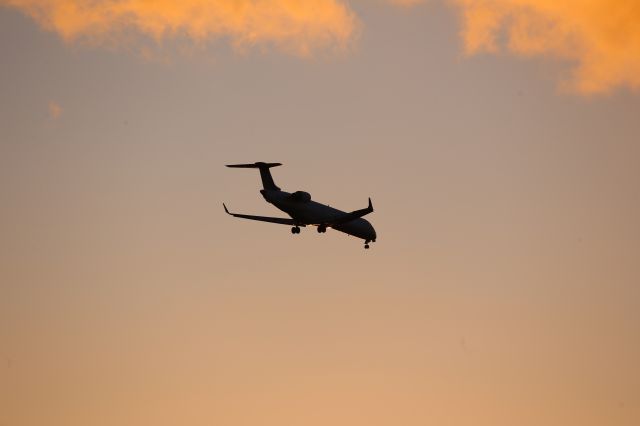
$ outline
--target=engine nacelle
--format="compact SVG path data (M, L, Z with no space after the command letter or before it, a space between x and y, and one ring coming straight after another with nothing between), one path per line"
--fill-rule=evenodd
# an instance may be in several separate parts
M311 201L311 196L309 193L302 191L297 191L293 193L292 193L290 197L296 202L305 203Z

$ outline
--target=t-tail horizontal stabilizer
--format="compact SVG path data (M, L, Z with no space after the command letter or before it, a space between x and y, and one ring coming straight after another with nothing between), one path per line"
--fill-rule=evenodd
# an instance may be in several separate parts
M267 190L281 190L274 182L269 169L273 167L281 166L281 163L275 163L255 162L257 163L241 164L231 164L225 166L232 168L255 168L259 169L264 189Z
M234 168L261 168L263 167L268 168L280 166L283 164L281 163L275 163L255 162L257 163L239 164L234 164L226 165L227 167Z

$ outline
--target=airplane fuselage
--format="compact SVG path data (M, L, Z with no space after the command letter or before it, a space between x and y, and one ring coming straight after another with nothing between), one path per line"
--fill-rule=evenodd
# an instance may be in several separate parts
M266 201L272 204L277 208L286 213L300 226L312 225L319 226L327 226L355 237L363 239L368 242L375 242L376 238L376 232L370 222L363 218L357 218L344 223L335 224L331 224L332 220L342 217L346 214L345 212L309 199L311 198L295 197L299 193L309 195L301 192L291 193L279 190L266 190L264 189L260 191Z

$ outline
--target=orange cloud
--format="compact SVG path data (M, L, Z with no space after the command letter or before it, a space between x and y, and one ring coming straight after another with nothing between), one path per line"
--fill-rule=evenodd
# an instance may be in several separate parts
M319 50L346 50L357 35L358 20L346 0L0 0L0 4L19 9L37 21L42 27L55 32L69 42L80 41L118 46L138 39L132 35L141 34L160 44L165 41L185 38L198 44L220 39L227 40L237 49L259 46L273 46L296 55L307 56ZM622 86L640 90L640 0L445 0L460 11L463 25L462 34L467 54L505 51L524 56L550 56L572 64L571 73L564 83L567 88L584 94L603 93ZM425 2L427 0L386 0L393 4L405 7ZM150 51L143 45L141 52Z
M570 77L563 83L565 88L585 94L604 93L623 85L635 90L640 89L640 0L446 0L458 8L463 21L462 34L466 53L473 54L484 52L496 53L503 50L523 56L550 56L574 64ZM407 6L426 2L426 0L387 0L392 3Z
M566 84L568 88L584 94L603 93L620 86L626 86L636 90L640 88L640 0L450 0L460 8L464 26L462 33L467 53L496 52L502 49L524 56L548 55L577 64Z
M263 45L272 45L289 52L305 56L319 49L346 49L352 40L357 28L357 20L353 12L340 0L105 0L0 0L2 4L19 9L39 23L43 28L56 32L67 41L84 41L101 44L121 44L131 39L132 32L139 33L160 42L166 39L185 37L196 42L205 42L222 38L228 39L235 48L242 48Z
M54 101L50 101L48 106L50 118L54 120L59 118L62 115L63 111L62 107Z

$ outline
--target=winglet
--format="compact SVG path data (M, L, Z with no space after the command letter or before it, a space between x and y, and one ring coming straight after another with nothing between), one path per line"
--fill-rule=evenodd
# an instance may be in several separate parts
M225 204L223 202L223 205L224 209L227 214L231 214L228 210Z
M370 197L368 201L369 201L368 209L372 212L374 211L373 208L371 199Z

